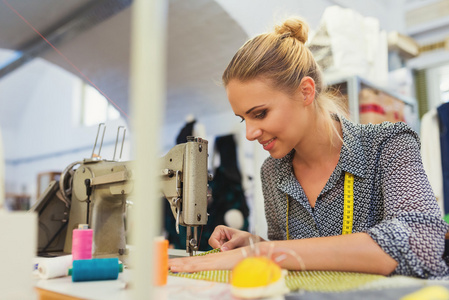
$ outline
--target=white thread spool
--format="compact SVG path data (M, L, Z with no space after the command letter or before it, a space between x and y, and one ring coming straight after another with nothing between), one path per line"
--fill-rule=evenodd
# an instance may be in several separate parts
M45 279L49 279L59 277L68 276L68 270L72 264L72 255L66 255L58 257L51 258L47 258L43 260L38 263L38 271L40 278Z

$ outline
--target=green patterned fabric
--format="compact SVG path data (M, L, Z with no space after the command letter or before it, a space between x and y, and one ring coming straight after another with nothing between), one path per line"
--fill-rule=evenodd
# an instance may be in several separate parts
M202 256L210 254L222 252L221 251L220 249L214 249L209 251L196 254L195 256Z
M345 272L321 271L289 271L285 279L287 287L291 290L302 290L320 292L336 292L362 289L365 285L384 278L385 276L368 274ZM191 273L175 273L169 272L169 275L173 276L217 282L224 283L229 283L231 274L232 272L228 270L217 270L215 271L203 271Z
M320 292L336 292L354 290L360 289L367 284L377 280L383 279L386 277L379 275L347 272L325 271L289 271L285 279L287 287L291 290L302 290Z
M319 292L337 292L362 289L373 282L388 279L385 276L369 274L348 272L322 271L288 271L288 274L285 278L287 287L291 290L301 290ZM229 283L231 277L232 271L226 270L217 270L213 271L205 271L190 273L174 273L170 271L168 275L180 277L225 283ZM218 248L198 255L206 255L212 253L216 253L220 251Z
M198 279L202 280L218 282L223 283L229 283L230 279L231 271L227 270L217 270L213 271L203 271L191 273L174 273L170 271L169 270L169 275L179 277L181 277L193 279Z

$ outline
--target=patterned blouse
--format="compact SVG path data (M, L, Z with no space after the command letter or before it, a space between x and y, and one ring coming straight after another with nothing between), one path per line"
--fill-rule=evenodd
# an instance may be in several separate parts
M343 143L338 164L318 197L314 208L311 207L305 194L293 171L292 162L294 149L282 159L267 158L261 169L261 173L269 240L286 240L287 194L289 203L288 223L290 238L297 239L341 235L343 220L343 184L346 171L354 175L354 192L353 233L366 232L388 254L399 263L393 274L412 276L423 278L438 278L449 275L449 269L443 258L444 248L444 237L449 227L441 218L441 213L421 162L419 137L410 127L403 123L384 123L377 125L354 124L344 118L340 118L343 130Z

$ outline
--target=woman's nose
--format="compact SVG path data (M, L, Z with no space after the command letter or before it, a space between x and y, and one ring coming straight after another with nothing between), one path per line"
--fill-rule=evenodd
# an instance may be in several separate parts
M246 121L246 136L247 140L252 141L256 140L262 134L262 130L257 126L254 123Z

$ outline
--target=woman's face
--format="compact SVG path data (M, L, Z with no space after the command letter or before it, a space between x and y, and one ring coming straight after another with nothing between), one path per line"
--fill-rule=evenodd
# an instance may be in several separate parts
M246 138L251 141L257 140L265 150L269 151L270 155L274 158L282 158L294 148L299 145L307 129L308 114L305 108L304 97L299 90L293 95L289 95L269 85L267 81L260 79L256 79L244 82L233 79L228 84L226 89L229 101L235 114L243 119L246 124Z

